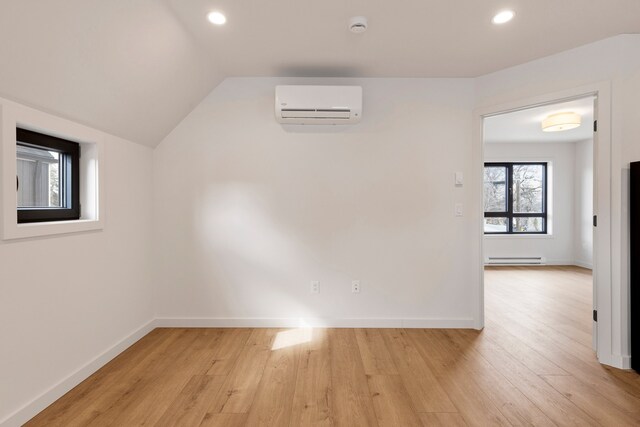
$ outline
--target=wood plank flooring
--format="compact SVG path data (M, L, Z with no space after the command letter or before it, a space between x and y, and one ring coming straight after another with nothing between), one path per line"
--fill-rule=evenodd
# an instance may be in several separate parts
M640 375L605 367L598 364L591 348L591 271L573 267L553 267L535 268L511 267L486 270L486 330L352 329L156 329L30 421L27 426L413 426L483 426L496 425L640 426Z

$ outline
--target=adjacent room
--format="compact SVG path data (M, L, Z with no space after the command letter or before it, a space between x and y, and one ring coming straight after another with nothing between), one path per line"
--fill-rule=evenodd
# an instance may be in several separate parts
M346 2L193 0L89 1L49 2L6 0L0 2L0 426L337 426L640 425L640 108L640 3L635 0L438 2L413 0L396 4L358 0Z
M593 259L594 139L597 135L597 121L594 116L595 97L588 96L577 99L521 109L484 118L483 130L484 152L484 206L485 302L487 322L497 329L515 327L514 335L521 337L517 327L527 330L543 330L561 344L569 343L583 350L592 349L597 352L597 330L594 318L598 308L594 302Z

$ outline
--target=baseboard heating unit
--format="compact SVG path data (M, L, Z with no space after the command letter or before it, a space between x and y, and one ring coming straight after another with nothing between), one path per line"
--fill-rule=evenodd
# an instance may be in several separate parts
M532 265L545 265L545 261L544 257L536 256L538 257L488 257L485 262L485 265L491 265L504 266L513 265L517 266L519 265L523 266Z

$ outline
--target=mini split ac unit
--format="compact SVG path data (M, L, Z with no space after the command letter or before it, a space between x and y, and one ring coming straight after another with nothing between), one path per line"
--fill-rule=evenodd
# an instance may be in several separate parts
M277 122L285 124L327 124L336 125L356 123L360 121L362 112L362 88L358 86L339 86L281 85L276 87L275 94L275 113Z

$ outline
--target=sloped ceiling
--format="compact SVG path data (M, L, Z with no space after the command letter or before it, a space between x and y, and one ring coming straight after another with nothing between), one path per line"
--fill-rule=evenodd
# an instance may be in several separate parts
M622 33L640 33L640 1L636 0L405 0L401 1L365 0L336 1L286 0L68 0L61 1L0 0L0 96L41 108L139 143L155 146L191 109L227 76L474 77ZM369 20L369 31L358 36L347 32L347 20L354 15L365 15ZM516 19L500 28L489 24L494 13L506 7L516 10ZM228 24L217 28L207 22L206 13L215 9L227 14Z
M223 79L222 75L216 71L213 56L204 54L193 39L163 2L152 0L62 0L52 1L20 0L0 2L0 96L42 109L139 143L154 146L211 90Z

